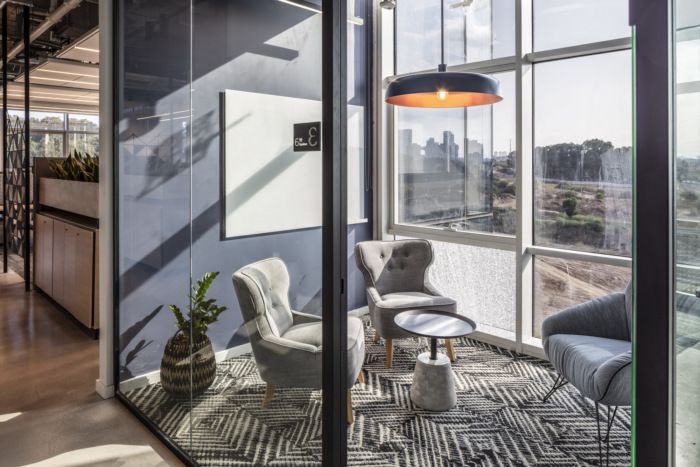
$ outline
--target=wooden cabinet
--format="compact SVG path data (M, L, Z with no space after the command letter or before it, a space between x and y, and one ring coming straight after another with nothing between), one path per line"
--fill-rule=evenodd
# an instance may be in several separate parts
M37 214L35 238L35 285L44 291L88 328L97 329L97 322L95 316L97 308L96 281L96 232L92 229L54 217Z
M37 214L35 222L34 255L34 284L50 296L53 292L52 283L52 274L53 230L54 223L52 218Z

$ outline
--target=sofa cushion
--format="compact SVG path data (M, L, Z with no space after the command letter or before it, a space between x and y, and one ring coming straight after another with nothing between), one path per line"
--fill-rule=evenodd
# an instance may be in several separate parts
M441 307L448 306L456 304L455 300L447 297L440 296L436 296L420 292L399 292L386 294L382 296L382 300L375 305L386 309L397 309Z
M548 356L552 364L563 377L581 391L583 395L597 401L604 396L610 381L600 381L595 375L603 364L631 350L631 342L620 340L580 335L564 334L556 334L548 337Z

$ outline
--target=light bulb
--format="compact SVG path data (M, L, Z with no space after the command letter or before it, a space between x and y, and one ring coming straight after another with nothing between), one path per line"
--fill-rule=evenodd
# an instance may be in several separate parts
M446 99L448 95L448 91L444 90L439 90L437 93L437 95L438 99L442 101L446 100Z

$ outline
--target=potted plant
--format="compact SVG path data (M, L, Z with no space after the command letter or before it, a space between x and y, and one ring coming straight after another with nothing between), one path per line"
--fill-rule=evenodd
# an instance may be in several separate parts
M172 304L168 306L176 318L178 330L167 342L161 364L160 378L163 389L169 394L176 397L186 397L198 395L206 390L212 383L215 377L216 369L216 362L211 343L206 334L209 325L216 322L221 313L225 311L226 307L217 305L215 299L206 298L207 291L220 272L207 272L192 288L189 298L189 303L186 316L177 305Z
M48 164L54 178L41 177L39 181L39 198L40 204L94 218L99 218L98 207L99 162L97 157L74 150L68 157L55 160Z

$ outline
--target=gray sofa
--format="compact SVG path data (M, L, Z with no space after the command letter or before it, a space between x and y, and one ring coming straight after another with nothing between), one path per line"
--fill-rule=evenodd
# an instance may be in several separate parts
M545 402L557 390L569 382L579 390L581 394L595 402L599 436L599 451L602 466L602 442L609 442L609 433L619 406L631 406L632 386L632 354L631 343L632 321L632 286L630 282L624 292L615 293L571 307L545 319L542 325L542 335L545 354L558 373L554 386L544 398ZM600 436L600 404L608 406L607 430L604 437Z
M288 387L322 389L322 322L320 317L291 310L288 297L290 280L286 266L280 258L270 258L245 266L233 274L233 283L250 341L259 374L267 384L266 394L263 400L263 407L269 406L276 387ZM348 422L352 422L352 405L350 389L357 381L362 382L362 369L365 345L363 325L358 318L348 317L347 379L348 383Z
M384 337L386 343L387 367L391 369L393 353L393 339L415 337L397 326L394 322L394 318L399 312L415 309L441 310L456 313L456 301L442 295L428 280L428 271L434 259L432 246L428 240L401 240L397 241L368 241L355 244L355 258L357 266L363 274L368 300L371 323L375 329L375 342ZM456 357L451 340L446 340L447 352L453 362Z

